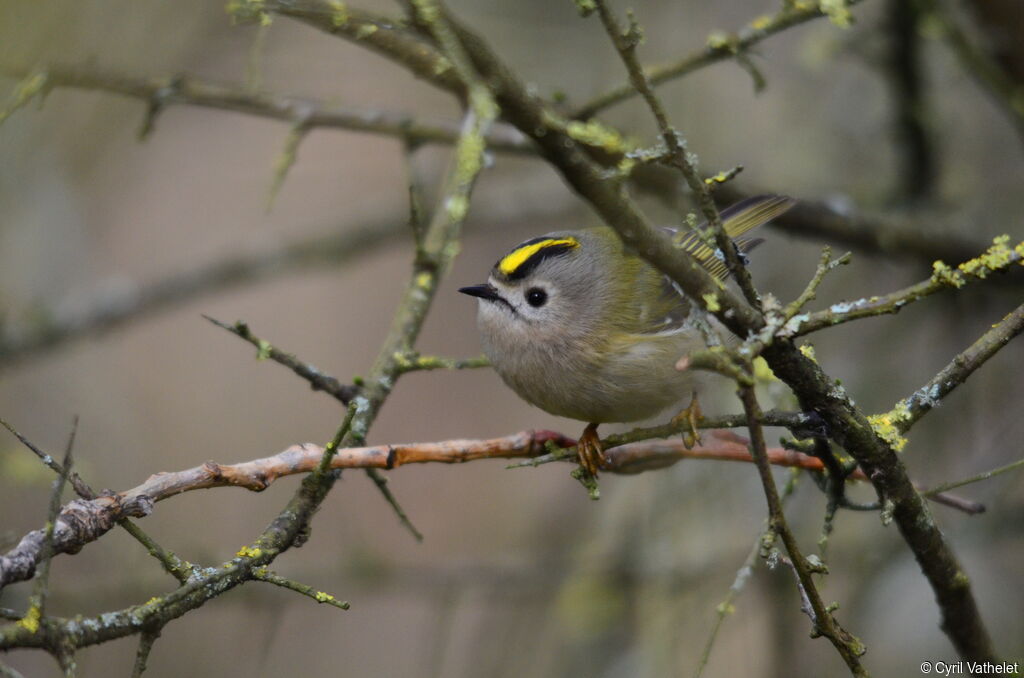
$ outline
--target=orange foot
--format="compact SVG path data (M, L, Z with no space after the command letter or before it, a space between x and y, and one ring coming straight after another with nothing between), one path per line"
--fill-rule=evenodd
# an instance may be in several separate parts
M683 433L683 442L686 449L690 450L693 446L702 442L697 426L699 422L703 417L699 402L697 393L693 392L690 405L673 417L670 423L676 425L684 422L689 426L688 430Z
M604 468L605 462L603 449L596 431L598 423L590 423L583 432L577 444L579 463L592 477L597 478L599 469Z

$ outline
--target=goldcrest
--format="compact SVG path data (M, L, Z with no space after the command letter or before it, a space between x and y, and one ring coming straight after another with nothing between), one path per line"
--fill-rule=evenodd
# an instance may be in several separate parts
M693 372L675 370L675 364L682 355L704 346L690 313L693 304L670 280L624 245L613 230L603 227L572 231L558 231L521 243L496 262L486 283L462 288L458 291L478 298L477 321L485 354L505 383L528 402L552 414L589 422L578 447L581 464L593 475L604 462L595 428L602 423L635 421L652 417L693 391ZM722 211L724 229L743 253L762 241L737 237L785 212L796 202L788 197L767 195L749 198ZM707 245L695 230L679 234L673 230L679 247L691 253L714 275L723 280L729 273L720 253Z

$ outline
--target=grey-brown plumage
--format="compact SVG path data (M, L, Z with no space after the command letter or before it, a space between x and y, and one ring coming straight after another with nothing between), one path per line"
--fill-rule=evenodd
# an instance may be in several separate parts
M698 331L690 323L690 302L659 272L629 250L609 228L552 232L517 246L494 266L486 284L459 290L479 298L478 321L484 351L505 383L524 399L550 413L596 424L634 421L651 417L689 394L694 387L693 374L673 369L679 357L703 345ZM727 233L734 238L782 213L792 205L792 199L776 196L758 196L722 212ZM719 278L727 273L721 258L695 234L684 234L676 240ZM742 250L749 249L755 241L738 241Z

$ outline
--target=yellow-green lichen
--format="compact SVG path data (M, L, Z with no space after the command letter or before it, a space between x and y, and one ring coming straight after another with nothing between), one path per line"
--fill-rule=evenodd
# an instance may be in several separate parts
M703 297L707 310L713 313L718 312L721 308L718 297L716 293L708 293L701 296Z
M732 42L730 36L726 33L722 31L714 31L708 35L706 42L707 46L712 49L723 49L732 47Z
M433 277L431 273L423 271L416 275L415 284L418 288L425 290L429 290L433 281Z
M452 222L460 222L464 220L469 208L469 201L465 196L459 195L450 198L447 204L449 216Z
M717 184L721 184L727 182L733 175L725 171L721 171L715 175L704 179L705 184L710 185Z
M144 605L144 606L148 606L160 603L163 599L160 597L155 596L148 599Z
M990 273L1004 268L1014 261L1017 257L1016 249L1022 246L1024 241L1012 250L1009 246L1009 236L1004 234L995 238L991 247L983 254L959 265L958 270L969 276L983 279Z
M415 365L406 352L397 351L392 354L392 358L396 367L401 370L411 369Z
M440 76L446 73L452 69L451 61L442 55L438 55L434 60L433 72L435 76Z
M321 591L316 591L313 597L320 603L325 603L332 602L336 600L334 596L325 592Z
M848 28L853 22L853 17L847 5L847 0L819 0L819 7L822 12L827 15L832 23L842 28Z
M630 150L627 143L617 131L595 120L585 122L579 121L572 121L566 124L565 129L567 134L572 138L587 145L604 149L610 153L617 154L626 152Z
M575 0L575 3L581 16L587 17L598 8L594 0Z
M1009 236L1005 234L994 238L992 245L982 254L960 264L954 269L944 262L940 260L933 262L932 281L955 287L961 287L968 282L968 278L985 279L990 273L1004 269L1015 261L1024 264L1024 241L1011 248L1009 244L1010 240Z
M270 356L273 348L271 344L262 339L258 341L257 352L257 360L262 361L268 359Z
M264 0L230 0L226 6L226 11L231 17L233 22L240 24L257 23L264 25L268 22L268 17L265 6Z
M379 30L377 25L371 24L366 24L359 27L356 32L356 37L359 39L364 39L375 33Z
M754 29L760 31L764 30L771 26L773 20L771 16L767 15L761 15L753 20L750 25Z
M620 161L617 166L618 171L623 175L626 176L630 175L637 165L637 159L626 154Z
M906 401L900 400L891 411L882 414L870 415L867 418L876 434L897 452L903 451L908 441L902 434L902 425L910 420L911 414Z
M933 264L933 271L931 279L935 282L955 287L962 287L965 283L961 275L944 262L940 260L936 260Z
M347 5L340 0L332 0L328 3L331 8L331 20L334 27L341 27L347 24L350 18L350 14Z
M35 73L20 81L12 93L11 100L0 112L0 123L7 119L11 114L28 104L34 97L44 95L48 88L49 76L45 73Z
M31 633L36 633L40 627L41 611L37 605L32 605L25 614L25 616L18 620L17 624Z
M767 362L763 357L759 356L753 360L753 369L755 381L761 383L765 383L777 381L777 379Z
M263 555L262 549L258 547L243 546L236 554L237 557L252 558L257 558Z
M806 357L812 361L817 362L816 354L813 345L809 344L803 344L799 346L799 351Z

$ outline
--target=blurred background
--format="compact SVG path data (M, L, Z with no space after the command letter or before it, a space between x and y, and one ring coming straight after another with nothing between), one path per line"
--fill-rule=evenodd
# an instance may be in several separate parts
M371 228L397 233L342 263L270 271L253 281L0 365L0 415L48 451L62 450L74 415L80 416L76 468L95 488L127 489L156 472L268 456L296 442L329 440L340 419L340 405L199 316L246 320L255 333L344 381L367 371L409 274L412 245L400 227L407 219L406 167L396 138L317 128L307 136L270 212L265 205L288 125L247 115L181 106L168 107L145 143L136 140L146 105L108 93L57 89L0 126L0 337L11 338L88 309L96 299L129 299L147 285L236 256L275 252L289 243ZM277 559L273 569L353 603L347 613L256 582L235 590L163 629L147 676L691 676L723 601L767 514L754 467L695 460L635 477L602 476L600 501L592 502L563 464L509 471L498 461L453 466L408 466L389 474L390 486L426 539L416 544L362 473L346 473L314 520L311 541ZM964 70L928 21L918 27L925 122L935 182L909 206L908 179L896 134L897 100L888 70L894 2L871 0L855 8L856 25L846 30L819 19L764 41L751 56L768 83L760 94L736 62L721 62L658 90L707 174L742 164L739 189L773 191L918 220L920 227L985 243L1002 232L1021 239L1023 145L1011 122ZM256 71L265 90L320 98L351 109L404 111L426 120L458 117L456 102L368 51L279 17L268 29L232 25L220 2L127 0L98 3L0 1L0 65L9 70L56 62L139 76L191 75L218 82L245 83ZM839 513L822 595L841 604L837 619L867 645L866 665L876 676L916 675L921 660L954 660L930 590L898 533L875 513ZM819 361L868 412L884 411L913 391L1021 300L1020 276L1015 283L978 285L813 337ZM497 256L526 237L596 221L549 167L531 158L499 155L477 185L460 257L438 296L418 346L427 354L476 356L475 303L455 290L481 281ZM623 68L596 19L582 20L571 2L460 0L450 6L541 92L579 104L624 80ZM1024 343L1011 344L916 428L904 455L915 481L928 487L1021 458ZM523 403L489 370L411 374L403 378L371 432L370 443L492 437L537 427L578 434L581 423L554 418ZM937 505L933 510L968 571L997 648L1006 660L1024 657L1023 475L1008 474L958 491L989 508L974 518ZM810 639L791 572L758 564L712 650L706 676L847 675L829 642ZM163 502L141 524L161 544L194 563L221 563L266 526L297 486L286 477L261 494L232 489L192 493ZM77 554L54 559L50 612L95 615L172 590L174 581L123 531L114 531ZM647 36L639 54L649 64L669 61L704 45L710 33L737 30L778 2L644 0L632 4ZM0 440L0 544L6 549L45 520L50 474L6 433ZM796 239L769 228L752 266L758 287L788 301L803 288L827 239ZM853 262L824 282L816 307L898 288L927 276L928 264L855 253ZM806 552L815 550L825 499L805 477L786 510ZM77 657L82 676L128 675L137 645L134 638L83 650ZM654 132L648 112L632 101L609 110L603 118L649 144ZM415 167L433 197L450 149L431 145L416 152ZM16 651L2 659L27 676L57 675L56 663L39 651ZM723 388L702 398L707 413L739 412L736 400ZM31 587L23 582L0 592L0 605L23 609ZM657 200L644 199L652 217L667 224L682 219ZM762 404L788 406L787 394L771 390ZM390 3L365 2L365 8L396 12Z

